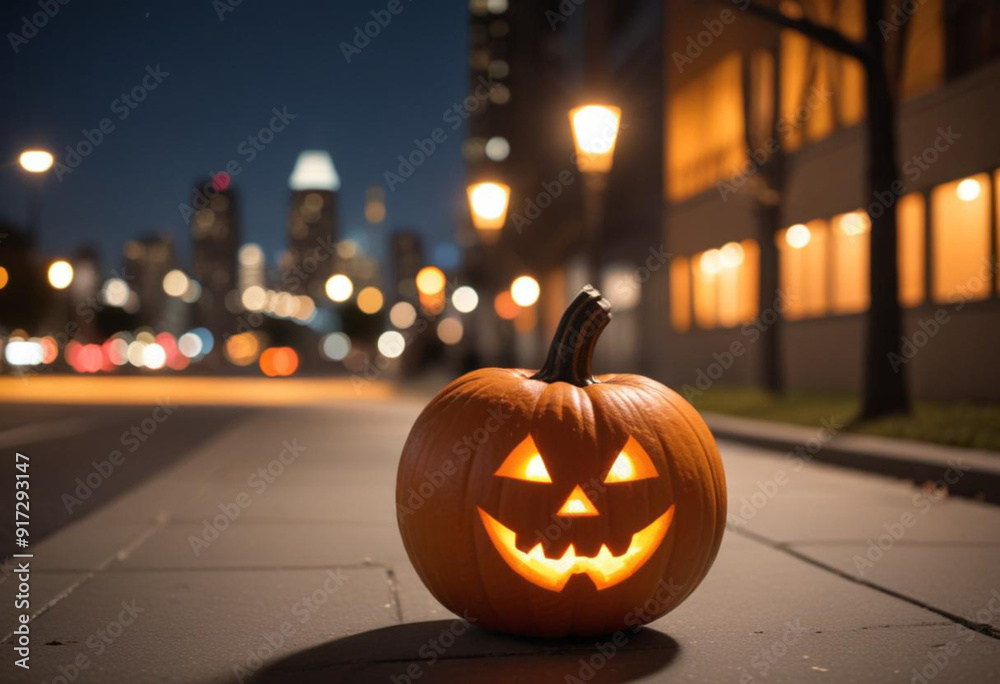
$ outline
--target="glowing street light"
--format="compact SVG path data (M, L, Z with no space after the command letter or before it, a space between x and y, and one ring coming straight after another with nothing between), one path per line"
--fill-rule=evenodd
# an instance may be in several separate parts
M537 302L540 294L540 287L538 282L531 276L524 275L517 278L512 282L510 289L511 296L514 302L519 306L525 308L532 306Z
M611 170L617 137L620 126L621 109L613 106L590 104L572 109L569 113L576 153L576 162L579 172L605 174Z
M50 265L47 275L50 285L54 288L60 290L66 289L73 282L74 270L71 264L64 260L57 260Z
M490 182L482 182L468 186L467 191L473 223L485 240L491 240L496 237L505 223L510 195L510 187L502 183Z
M39 174L47 171L54 165L54 158L52 154L47 151L39 149L30 149L23 152L19 158L19 163L26 172Z

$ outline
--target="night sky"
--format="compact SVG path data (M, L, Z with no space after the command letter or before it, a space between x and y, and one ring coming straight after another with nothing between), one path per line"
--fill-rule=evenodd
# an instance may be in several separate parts
M2 30L3 125L0 131L0 217L21 226L25 220L27 178L15 161L25 146L45 146L65 163L67 145L75 146L106 117L115 127L71 173L45 180L41 247L50 254L64 254L86 241L98 245L107 268L119 266L122 244L131 237L163 230L173 234L183 260L189 256L189 231L177 206L190 201L192 184L236 159L243 171L232 180L240 196L244 241L261 242L271 258L285 245L288 179L299 151L312 148L329 150L341 178L340 219L347 238L364 235L363 197L367 186L384 183L384 172L397 170L397 157L442 124L442 114L464 98L467 88L467 3L460 0L400 0L402 11L347 64L339 44L354 40L354 28L372 20L371 11L385 10L389 1L243 0L220 20L213 0L104 2L70 1L15 53L8 33L23 33L22 18L40 11L37 1L4 3ZM432 244L450 242L464 203L462 141L465 129L456 130L407 181L387 195L388 230L416 226ZM284 109L296 117L250 162L238 147L273 119L272 108ZM122 118L127 106L118 98L141 84L146 73L157 66L168 75Z

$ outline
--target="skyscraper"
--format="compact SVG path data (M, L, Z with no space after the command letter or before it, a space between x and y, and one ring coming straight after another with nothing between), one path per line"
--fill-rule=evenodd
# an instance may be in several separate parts
M340 180L329 153L321 150L305 150L299 156L289 180L291 192L289 215L289 254L288 269L295 274L295 278L286 280L301 284L302 293L318 298L322 297L325 282L333 272L335 261L334 246L339 237L339 224L337 208L337 192L340 186Z
M198 185L209 198L208 205L197 210L192 221L192 277L201 284L201 296L195 304L197 323L211 330L217 337L227 331L226 326L227 317L226 299L237 286L237 253L240 237L239 219L235 193L226 174L219 174L212 179Z
M415 276L423 264L422 247L420 236L415 231L401 231L393 233L391 240L391 255L392 281L387 293L392 299L414 299L416 295Z
M142 324L152 326L159 331L167 317L168 297L163 288L163 277L174 267L175 259L172 238L168 235L149 236L131 240L124 245L124 261L122 275L131 289L139 298L139 319Z

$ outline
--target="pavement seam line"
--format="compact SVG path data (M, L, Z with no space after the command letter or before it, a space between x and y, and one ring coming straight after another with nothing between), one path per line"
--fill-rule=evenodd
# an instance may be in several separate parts
M124 561L150 537L162 528L167 522L170 517L165 514L158 515L154 524L144 530L135 538L119 550L113 553L93 569L85 572L82 578L62 590L35 612L31 616L26 624L30 624L54 607L58 603L68 597L78 589L98 575L104 573L106 569L116 562ZM0 643L4 644L9 642L14 637L14 632L10 632L0 639Z
M912 597L889 588L855 576L811 557L785 544L773 541L760 535L742 529L727 525L730 531L750 540L764 545L852 582L869 588L938 615L975 632L996 640L1000 640L1000 631L987 624L975 622L961 616L931 605Z
M398 581L394 569L390 567L385 567L384 569L386 574L391 595L395 608L397 618L400 624L404 624L401 601L398 590Z

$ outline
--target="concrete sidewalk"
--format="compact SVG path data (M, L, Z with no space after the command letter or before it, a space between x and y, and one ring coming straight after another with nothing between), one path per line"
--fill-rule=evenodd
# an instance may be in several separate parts
M1000 508L967 500L939 498L898 481L816 463L791 461L778 452L722 443L730 490L730 528L715 566L702 586L680 608L634 636L611 656L599 640L550 642L493 635L457 621L426 592L408 563L395 526L394 486L399 450L422 402L399 399L257 413L227 429L145 484L32 548L31 672L16 668L9 638L3 649L1 681L64 682L228 681L405 682L725 681L740 682L956 682L1000 680ZM3 635L13 630L15 581L8 577L0 587Z

